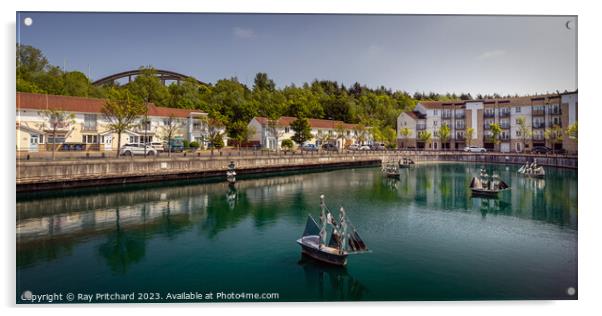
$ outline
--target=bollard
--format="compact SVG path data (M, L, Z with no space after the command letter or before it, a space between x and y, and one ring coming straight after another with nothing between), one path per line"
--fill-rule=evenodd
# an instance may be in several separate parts
M28 154L27 153L26 160L30 160L30 155Z

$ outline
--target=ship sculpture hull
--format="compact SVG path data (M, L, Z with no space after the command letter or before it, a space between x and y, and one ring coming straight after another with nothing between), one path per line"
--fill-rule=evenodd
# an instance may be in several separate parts
M318 244L319 236L307 236L297 240L297 243L301 245L302 252L308 256L316 260L326 263L339 266L345 266L347 263L347 257L348 255L344 253L340 254L337 249L325 246L320 247Z

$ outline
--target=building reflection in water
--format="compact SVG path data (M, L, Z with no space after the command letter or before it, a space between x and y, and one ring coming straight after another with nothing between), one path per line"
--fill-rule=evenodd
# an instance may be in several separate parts
M348 272L346 268L342 267L325 264L303 254L302 254L298 264L303 268L308 288L318 292L316 294L318 299L331 301L333 300L346 301L361 300L366 290L364 286Z

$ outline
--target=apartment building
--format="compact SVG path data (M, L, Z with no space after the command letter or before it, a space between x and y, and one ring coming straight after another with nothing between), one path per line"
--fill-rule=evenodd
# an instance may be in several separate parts
M577 141L565 135L561 142L555 142L551 139L545 137L545 131L555 126L560 127L564 132L572 124L577 122L578 95L577 91L567 93L510 98L446 102L436 101L423 101L418 103L413 111L404 112L400 114L397 120L398 146L402 148L449 149L458 150L468 145L485 147L490 150L505 152L522 152L536 146L546 146L557 149L564 149L569 152L577 153ZM491 127L495 123L501 127L501 132L498 138L498 143L493 143ZM447 125L450 129L450 135L448 139L442 139L439 134L442 125ZM420 136L420 132L430 133L431 137L430 141L426 142ZM471 139L467 140L467 131L470 127L472 131ZM405 135L404 131L408 131L410 135ZM524 121L523 127L519 122Z
M307 119L311 128L312 139L306 143L318 146L327 143L335 144L339 148L344 148L352 144L367 144L373 141L368 129L362 132L357 129L359 125L345 123L341 121L318 119ZM277 149L281 147L282 140L286 139L290 139L294 136L294 132L289 125L298 118L284 116L279 118L276 122L270 123L267 117L255 117L249 122L248 126L253 129L254 133L249 140L252 142L257 142L262 148ZM339 132L344 133L339 136Z
M89 150L94 151L117 150L117 134L109 129L107 120L101 111L107 100L102 99L18 92L16 96L16 139L17 151L34 152L52 150L51 145L55 144L57 150ZM121 144L134 143L164 142L169 118L173 116L178 122L178 128L173 137L198 142L202 145L206 145L209 128L207 121L207 113L191 110L162 107L149 103L147 119L143 116L138 117L136 125L121 135ZM53 138L54 131L50 128L49 119L44 113L47 109L54 109L73 114L73 119L67 124L58 127L55 140Z

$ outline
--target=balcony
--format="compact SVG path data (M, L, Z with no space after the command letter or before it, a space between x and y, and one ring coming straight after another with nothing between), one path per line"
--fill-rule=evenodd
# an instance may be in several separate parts
M542 141L545 139L544 136L545 135L540 135L537 134L533 135L533 140Z
M491 129L490 123L485 123L483 126L484 129L487 130Z
M82 127L82 132L96 132L97 130L97 126L95 123L94 125L90 124L83 124Z
M543 110L533 110L532 112L532 116L543 116L545 115L545 111Z
M509 117L510 115L510 111L501 111L499 115L501 117Z
M533 128L537 129L544 128L545 128L545 123L543 122L534 122L533 124Z
M450 114L452 113L448 113L444 112L441 114L441 118L444 119L450 119L452 115Z
M500 126L502 129L508 129L510 128L510 124L509 123L503 124L505 123L501 123Z
M495 117L495 113L493 112L484 112L483 116L487 118L491 118Z
M455 115L455 119L463 119L465 118L465 114L463 113L456 113Z
M465 125L463 124L457 124L456 123L455 128L461 130L465 129Z
M559 108L554 108L550 110L550 114L553 115L561 115L562 113L561 109Z
M426 129L426 125L424 124L417 124L416 126L416 130L419 131L427 130Z
M508 135L501 135L499 136L501 141L507 142L510 141L510 136Z
M465 141L466 139L465 135L456 135L456 138L454 138L458 141Z

